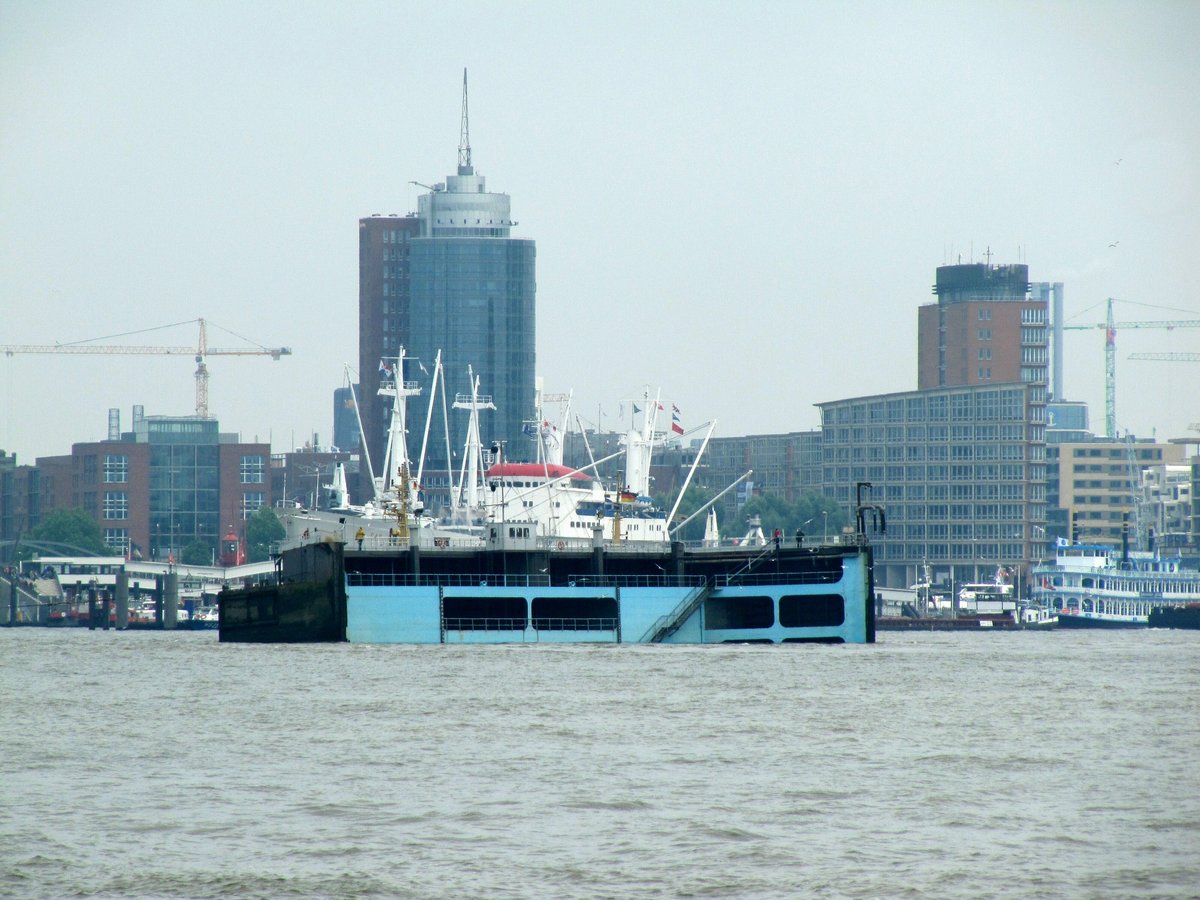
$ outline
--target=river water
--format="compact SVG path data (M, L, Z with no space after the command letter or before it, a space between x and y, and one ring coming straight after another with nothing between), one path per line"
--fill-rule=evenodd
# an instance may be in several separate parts
M874 646L483 646L221 645L213 632L166 633L0 628L0 895L19 897L609 897L1196 896L1200 891L1200 634L1194 632L882 633Z

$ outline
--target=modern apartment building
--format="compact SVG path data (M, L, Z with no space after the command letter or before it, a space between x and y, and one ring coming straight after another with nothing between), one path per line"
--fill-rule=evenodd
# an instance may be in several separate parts
M1023 567L1045 555L1046 493L1045 384L1018 383L970 385L856 398L818 404L822 415L824 492L843 507L852 521L858 483L871 484L865 496L886 508L886 532L870 537L875 548L876 580L883 587L906 587L918 580L926 563L936 578L958 582L988 580L999 565Z
M231 528L240 535L242 522L257 510L272 503L268 472L269 444L239 442L236 435L220 433L218 420L194 417L147 417L135 406L132 432L121 433L111 425L108 440L74 444L69 456L39 458L33 467L18 467L11 476L15 485L37 486L36 498L18 490L16 497L5 493L0 519L8 515L7 503L18 500L37 509L21 523L27 528L35 527L46 515L58 508L80 508L97 520L106 544L117 554L139 554L149 559L179 558L180 550L195 541L214 547Z
M1131 439L1122 441L1096 440L1081 442L1050 443L1047 448L1047 501L1059 512L1051 532L1052 536L1114 546L1121 546L1125 521L1130 523L1131 539L1146 546L1151 521L1142 522L1137 503L1143 495L1144 470L1184 464L1183 446L1176 444L1165 444Z
M1170 464L1165 463L1143 468L1137 520L1140 534L1149 542L1152 534L1155 548L1165 551L1175 549L1195 551L1191 533L1192 495L1192 467L1187 464Z

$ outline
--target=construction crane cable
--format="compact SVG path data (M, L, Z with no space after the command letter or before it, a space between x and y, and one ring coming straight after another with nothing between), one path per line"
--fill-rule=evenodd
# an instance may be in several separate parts
M206 324L210 327L218 329L227 333L259 348L260 349L269 351L272 349L255 341L217 324L210 320L206 320Z
M1200 311L1190 309L1167 306L1156 304L1151 304L1138 301L1117 301L1119 302L1142 306L1149 308L1166 310L1176 312L1183 312L1195 315L1200 315Z
M177 327L182 325L195 324L200 320L193 319L166 325L132 331L105 336L82 339L74 341L56 343L56 346L73 346L97 341L114 339Z

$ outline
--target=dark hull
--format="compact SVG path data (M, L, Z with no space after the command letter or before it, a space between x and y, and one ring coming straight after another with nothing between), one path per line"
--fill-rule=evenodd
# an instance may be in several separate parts
M1152 610L1149 616L1149 626L1156 628L1166 628L1196 630L1200 630L1200 605L1190 605L1188 606L1166 607L1159 607Z
M1097 629L1134 629L1148 627L1146 622L1133 622L1121 620L1095 618L1078 615L1060 615L1057 620L1057 628Z
M1011 615L969 615L952 619L940 617L917 618L902 616L881 617L876 619L876 631L909 631L913 630L930 631L1012 630L1020 628Z

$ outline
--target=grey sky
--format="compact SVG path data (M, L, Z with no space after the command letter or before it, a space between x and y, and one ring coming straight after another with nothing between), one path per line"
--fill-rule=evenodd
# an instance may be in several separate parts
M538 241L538 368L550 390L574 389L583 416L614 426L618 400L657 386L682 409L686 426L717 416L721 435L815 428L814 402L916 388L916 306L930 301L935 266L956 261L1028 262L1032 280L1065 281L1067 317L1099 323L1106 296L1173 309L1118 304L1118 319L1200 318L1194 259L1200 242L1200 3L1045 3L81 3L0 1L0 344L68 342L202 317L262 344L292 346L288 359L212 358L210 407L225 429L287 449L316 432L331 439L331 393L357 358L357 218L416 209L417 182L441 181L456 165L462 67L470 69L472 159L491 189L511 194L517 235ZM187 357L0 357L0 445L26 462L105 435L108 407L179 416L194 408L193 365ZM1118 332L1117 424L1143 435L1178 436L1200 418L1200 364L1127 361L1133 350L1200 351L1199 330ZM1066 396L1090 402L1093 428L1103 429L1103 334L1068 334ZM191 325L123 342L194 344ZM241 345L215 330L211 346Z

